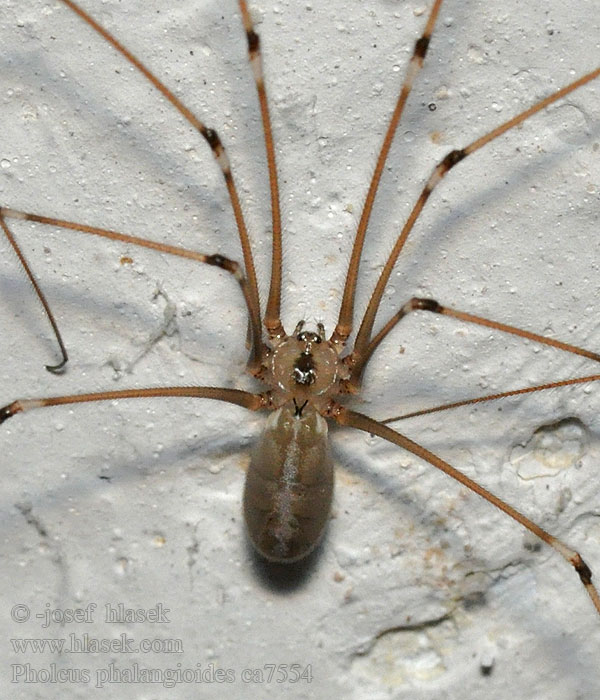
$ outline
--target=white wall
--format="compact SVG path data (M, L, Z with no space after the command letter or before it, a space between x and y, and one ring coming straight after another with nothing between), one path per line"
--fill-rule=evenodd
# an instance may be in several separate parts
M598 619L573 570L548 548L531 552L533 540L501 513L399 449L363 435L334 429L333 442L339 468L334 515L321 553L297 588L279 591L261 577L244 540L240 504L243 472L263 418L229 406L189 400L143 400L47 410L14 418L1 427L3 494L0 500L4 638L82 635L180 638L184 654L9 655L5 663L29 663L35 668L104 668L113 660L119 667L194 668L197 663L234 670L235 685L205 684L201 697L263 697L278 684L241 684L242 669L294 662L312 666L313 682L287 686L288 697L417 698L596 698ZM2 14L0 196L3 205L241 258L222 179L205 144L118 55L59 3L8 1ZM432 197L398 266L380 320L415 294L593 349L598 348L598 84L587 86L458 166ZM263 43L280 172L285 230L284 319L289 332L300 317L333 328L353 233L385 125L414 42L425 24L426 3L385 0L298 2L252 2L252 11ZM239 292L219 271L49 228L14 225L63 330L72 357L66 375L54 378L42 366L56 358L53 339L15 259L3 244L0 273L0 405L21 397L150 385L209 384L243 387L245 315ZM550 2L523 11L521 2L447 2L394 145L369 232L358 300L361 310L386 252L430 170L439 159L598 64L599 32L594 2ZM397 426L578 548L599 577L598 387L592 384L407 422ZM253 236L263 299L268 289L268 196L259 118L236 2L207 0L109 2L84 4L209 124L217 128L229 151ZM373 359L357 409L381 419L397 412L597 371L593 362L442 318L414 316L397 329ZM120 602L145 609L161 602L172 611L170 625L109 625L98 612L93 625L12 624L8 611L21 601L33 611ZM120 684L105 688L106 697L190 697L198 688ZM556 431L548 452L530 442L537 428L572 417L571 433ZM10 685L12 697L49 697L43 685ZM72 683L49 688L63 697L80 697L87 690ZM544 460L565 467L538 479ZM492 675L484 678L479 666L493 663Z

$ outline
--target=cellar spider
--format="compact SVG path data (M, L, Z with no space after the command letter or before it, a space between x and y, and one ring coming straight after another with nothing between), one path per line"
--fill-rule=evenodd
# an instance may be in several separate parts
M386 308L385 311L388 311L389 307L389 304L386 304ZM328 328L330 329L332 324L328 324ZM457 174L456 178L458 179L459 176ZM579 567L580 573L581 571L581 567ZM288 331L291 331L291 329L288 329ZM467 135L467 139L468 141L468 137ZM357 216L358 218L358 213ZM443 301L445 301L444 299ZM7 425L9 425L8 423ZM371 427L373 427L372 425ZM135 253L134 254L135 256Z

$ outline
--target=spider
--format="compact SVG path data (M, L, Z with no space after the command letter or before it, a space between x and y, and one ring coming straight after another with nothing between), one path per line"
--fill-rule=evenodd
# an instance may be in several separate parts
M354 290L358 277L351 274L340 316L331 340L322 327L308 330L299 323L291 335L285 338L279 316L277 282L272 287L266 314L267 340L262 336L258 311L258 295L248 254L243 268L226 256L212 254L202 260L232 273L245 295L251 319L250 327L251 351L248 365L251 373L267 385L260 393L226 389L206 393L197 388L164 392L148 391L147 395L176 395L209 396L241 405L247 408L271 410L270 430L274 422L285 423L295 436L299 430L305 430L313 437L325 430L322 416L398 443L445 470L450 469L439 458L425 452L383 425L345 407L348 397L359 390L366 361L391 324L374 336L369 316L357 338L345 346L351 325ZM292 488L277 491L268 510L257 508L265 492L252 484L257 472L252 470L245 498L246 510L249 516L251 538L259 551L268 558L283 561L298 559L308 554L319 540L329 516L327 507L309 511L310 517L301 528L298 513L289 517L289 509L295 506L296 490ZM599 604L588 568L572 550L565 550L564 545L551 542L573 566L598 608ZM227 184L231 184L222 143L215 132L199 127L222 170ZM427 191L465 157L464 151L455 151L441 160ZM426 31L417 43L412 63L413 69L425 55L436 11L442 3L433 4ZM414 310L439 314L443 309L433 300L428 298L404 303L400 307L407 316ZM313 492L326 507L330 499L331 473L329 468L325 479ZM248 33L251 58L255 62L259 54L244 2L240 6ZM41 405L18 401L4 407L2 416L5 420L17 413ZM110 392L98 395L97 399L144 395L139 389L128 392ZM520 518L521 522L548 541L548 537L531 523ZM596 354L571 347L567 348L598 360ZM3 210L6 220L20 217L12 210ZM529 334L529 340L544 342L537 334ZM44 398L43 405L53 405L59 401ZM270 463L262 454L257 463ZM327 461L322 455L316 462L324 465ZM478 488L462 479L463 485ZM370 307L375 312L377 304Z

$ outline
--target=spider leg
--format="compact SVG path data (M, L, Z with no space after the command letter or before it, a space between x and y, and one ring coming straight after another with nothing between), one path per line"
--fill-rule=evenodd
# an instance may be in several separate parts
M600 374L567 379L534 386L521 388L484 396L467 399L426 409L419 410L385 419L379 422L385 424L414 417L435 413L468 405L477 404L509 397L531 393L567 386L592 382L596 381L600 381Z
M557 551L576 571L596 610L600 615L600 596L592 581L592 572L579 553L568 546L562 541L552 535L505 502L427 449L385 425L364 415L336 404L330 407L328 415L336 420L339 424L351 427L380 437L403 448L432 465L474 492L505 513Z
M153 388L122 390L70 395L32 399L20 399L0 408L0 424L17 414L39 408L69 404L133 398L168 397L183 397L204 398L222 401L234 404L250 410L257 410L268 407L270 403L269 393L255 394L240 390L217 387L159 387Z
M148 79L151 84L173 105L192 127L200 133L211 149L214 158L221 170L232 206L244 259L245 275L248 281L251 323L254 326L260 326L260 304L256 274L249 237L228 156L219 136L215 130L206 126L193 112L180 101L166 85L109 32L97 22L72 0L60 0L72 10L87 24L97 32L117 51ZM254 351L262 354L262 346ZM255 366L251 359L249 365Z
M262 365L261 361L262 347L260 320L252 311L252 295L250 286L238 263L220 254L206 254L106 229L7 208L0 208L0 224L23 266L49 318L59 345L63 353L63 362L56 367L46 367L55 372L62 368L66 362L66 350L50 308L35 278L25 257L5 222L3 217L8 217L61 227L126 243L193 260L223 269L232 275L240 285L248 310L252 341L252 349L247 369L258 374Z
M400 233L380 275L368 304L357 335L352 352L358 363L369 347L373 325L386 287L395 264L413 227L431 194L435 188L452 168L468 156L553 103L600 76L600 68L597 68L538 102L532 106L461 149L451 151L436 166L422 190Z
M258 95L265 145L270 189L272 221L272 255L270 289L264 319L264 324L271 339L280 337L286 333L280 320L281 298L282 264L282 234L279 189L275 153L269 109L263 69L259 35L255 31L249 11L245 0L238 0L248 43L249 62L252 69Z
M461 321L487 327L553 347L600 362L600 355L580 347L534 333L493 320L456 310L450 307L444 306L435 300L431 299L413 297L400 308L371 340L363 353L358 355L352 365L351 390L353 394L360 385L362 374L373 353L379 345L397 324L410 313L416 311L426 311L455 318Z
M0 225L8 241L19 260L43 308L52 328L61 353L61 361L55 365L45 365L45 367L50 373L58 374L62 372L68 361L68 354L58 326L54 316L43 292L26 258L5 221L4 217L5 211L0 208Z
M366 233L375 198L391 145L395 136L396 130L415 79L423 64L435 24L442 4L442 0L436 0L431 9L425 29L421 37L416 42L401 89L384 138L367 194L356 233L345 282L344 291L337 324L331 337L331 341L343 347L352 330L355 294L361 257Z

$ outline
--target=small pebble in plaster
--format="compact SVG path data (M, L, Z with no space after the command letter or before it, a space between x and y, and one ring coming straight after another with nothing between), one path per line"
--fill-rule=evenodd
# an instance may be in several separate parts
M152 543L154 547L158 548L163 547L166 543L166 538L163 534L159 533L155 533L152 539Z
M120 557L115 564L115 572L117 575L124 576L127 572L129 568L129 560L125 557Z
M452 95L452 93L446 85L441 85L437 87L434 93L436 99L440 100L444 100L449 99ZM434 104L436 103L431 103Z
M487 61L485 50L481 47L475 44L471 44L468 49L467 54L467 59L472 63L479 65L483 64Z
M557 510L559 513L563 512L572 499L572 491L567 487L560 490L559 497L557 505Z
M430 133L429 137L432 143L436 145L440 145L443 143L444 137L443 132L437 131L437 130Z
M539 427L526 443L517 445L512 449L510 456L510 463L516 467L517 473L521 479L526 480L549 476L555 476L561 471L575 466L583 456L587 447L587 429L579 419L572 417Z

